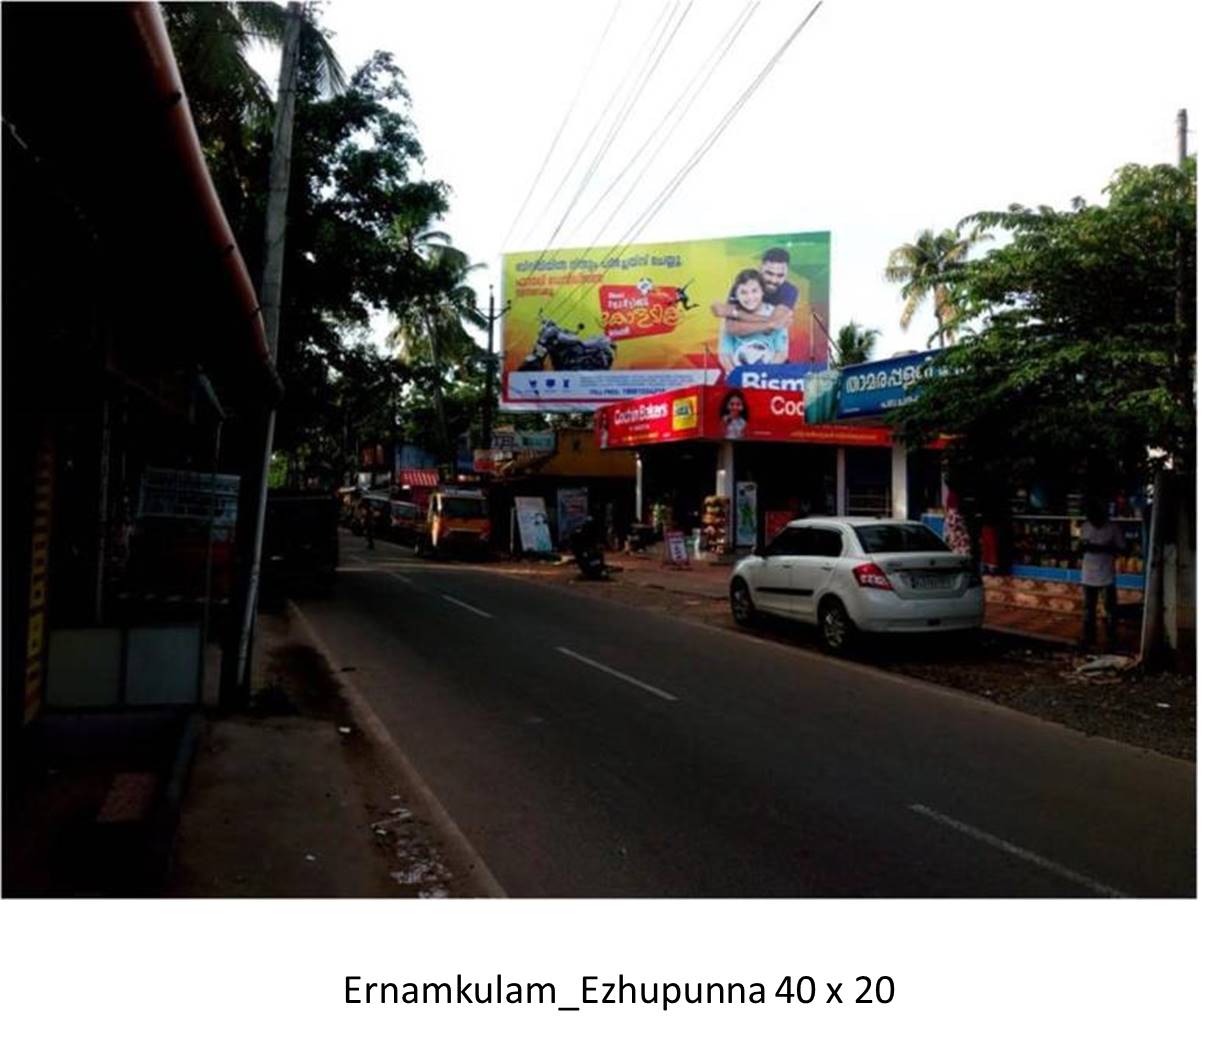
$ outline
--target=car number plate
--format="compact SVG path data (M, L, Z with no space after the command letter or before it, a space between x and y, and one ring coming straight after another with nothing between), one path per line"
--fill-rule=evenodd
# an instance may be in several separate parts
M949 574L925 574L921 575L909 575L908 579L911 587L918 590L942 589L951 587L954 583L954 576Z

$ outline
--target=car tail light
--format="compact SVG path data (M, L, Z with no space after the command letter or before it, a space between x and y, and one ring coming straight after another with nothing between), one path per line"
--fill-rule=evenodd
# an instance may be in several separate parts
M875 563L865 563L853 568L853 575L860 586L892 591L892 586L885 572Z

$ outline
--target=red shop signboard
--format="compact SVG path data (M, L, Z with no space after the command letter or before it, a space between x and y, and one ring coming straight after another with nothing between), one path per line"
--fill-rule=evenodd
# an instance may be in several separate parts
M852 446L887 447L893 442L889 427L840 424L805 425L803 393L798 390L766 389L740 389L694 386L607 405L595 413L599 447L619 448L692 439L786 442Z

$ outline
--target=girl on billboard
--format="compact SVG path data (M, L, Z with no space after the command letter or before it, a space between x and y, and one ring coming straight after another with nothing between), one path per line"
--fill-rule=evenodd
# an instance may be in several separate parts
M765 289L761 273L757 269L749 268L739 272L734 280L727 303L713 305L713 312L723 318L720 334L719 359L726 374L739 366L784 364L788 356L788 331L786 327L769 327L762 322L756 329L738 333L728 332L728 320L736 320L745 315L759 319L772 316L775 305L764 301Z
M748 418L748 408L743 393L738 390L731 390L725 396L720 408L720 415L722 422L723 435L725 439L741 439L745 437Z

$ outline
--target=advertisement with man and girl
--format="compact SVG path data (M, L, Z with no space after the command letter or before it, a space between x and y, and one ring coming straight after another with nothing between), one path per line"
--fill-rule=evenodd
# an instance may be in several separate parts
M828 367L829 232L803 232L630 246L626 249L588 248L509 254L504 260L504 290L512 305L504 323L503 405L508 410L589 410L610 402L693 385L744 388L796 387L808 372Z

